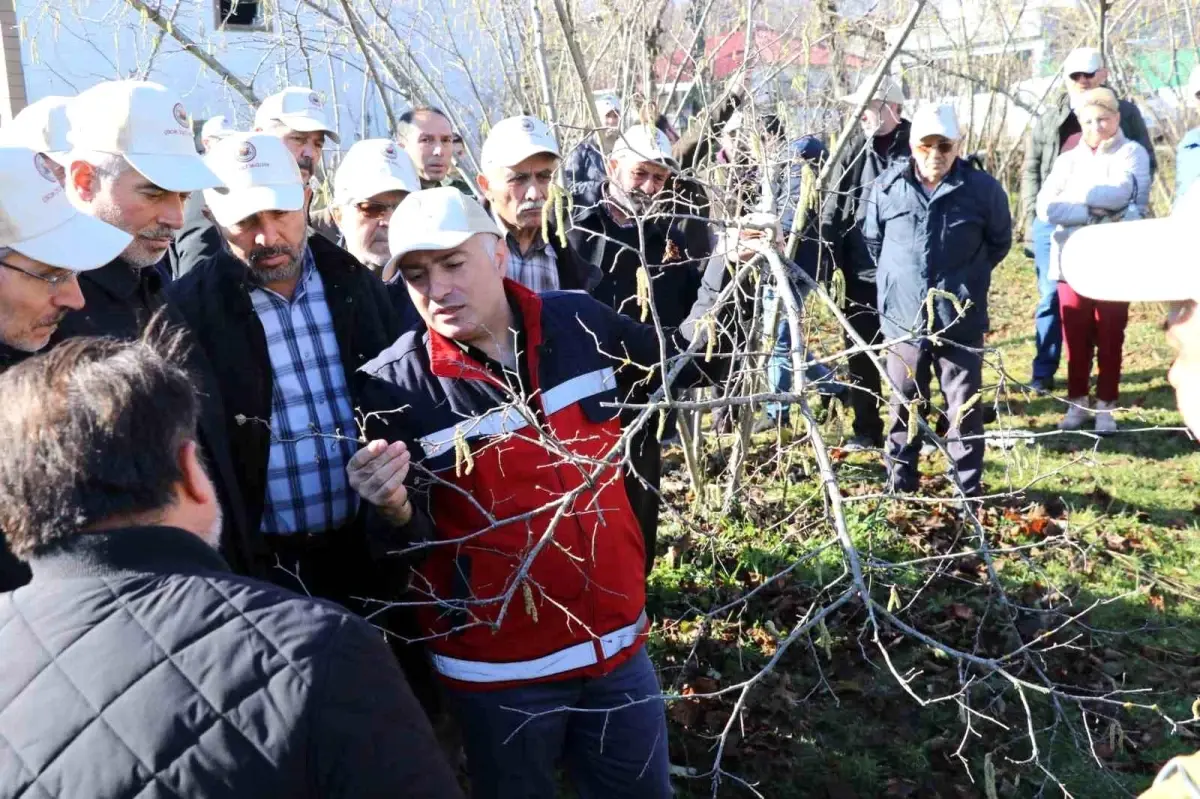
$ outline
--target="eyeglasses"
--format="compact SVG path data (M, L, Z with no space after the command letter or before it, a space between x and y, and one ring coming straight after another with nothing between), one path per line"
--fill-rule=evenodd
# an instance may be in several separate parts
M375 220L379 220L386 216L390 216L398 206L398 204L376 202L374 201L363 201L356 204L356 208L361 215L368 219Z
M52 289L56 289L76 277L75 272L60 270L50 275L40 275L9 263L0 259L0 265L50 285Z
M1077 81L1087 78L1085 79L1091 80L1096 76L1097 72L1074 72L1069 75L1069 78L1073 81Z
M922 155L927 154L936 149L940 154L948 154L954 149L955 145L954 141L943 140L933 144L918 144L917 149Z

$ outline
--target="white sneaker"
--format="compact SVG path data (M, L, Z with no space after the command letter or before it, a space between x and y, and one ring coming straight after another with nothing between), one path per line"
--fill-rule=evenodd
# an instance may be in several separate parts
M1064 417L1057 426L1059 430L1080 430L1091 418L1092 414L1089 405L1089 400L1087 396L1078 398L1069 398L1070 407Z
M1114 433L1118 431L1118 426L1112 412L1117 406L1117 402L1109 402L1097 401L1095 408L1096 413L1095 424L1095 432L1104 435Z

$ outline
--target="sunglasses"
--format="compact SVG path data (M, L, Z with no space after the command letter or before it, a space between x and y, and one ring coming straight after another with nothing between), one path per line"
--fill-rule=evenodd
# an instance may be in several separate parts
M40 275L9 263L0 259L0 266L2 266L48 284L52 289L56 289L76 277L75 273L67 270L60 270L48 275Z
M365 201L356 203L355 207L362 216L368 219L374 220L378 220L391 215L399 204L384 203L372 201Z
M1089 80L1093 79L1097 73L1095 72L1074 72L1069 75L1069 78L1073 81L1078 81L1085 78Z
M1176 325L1181 324L1189 320L1196 311L1198 304L1196 300L1183 300L1169 303L1167 317L1163 324L1162 330L1166 331Z
M922 154L927 154L934 150L942 154L948 154L954 149L955 143L948 140L944 140L933 144L917 144L917 150Z

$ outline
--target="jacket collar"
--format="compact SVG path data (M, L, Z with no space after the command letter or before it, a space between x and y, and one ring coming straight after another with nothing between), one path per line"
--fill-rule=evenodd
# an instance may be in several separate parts
M207 545L197 536L177 527L144 526L118 529L99 533L80 534L44 553L31 558L29 563L35 581L104 576L124 572L145 572L167 574L193 574L212 571L227 572L229 568L218 552Z
M461 345L429 329L430 364L432 373L439 377L451 379L474 379L490 381L495 380L488 370L468 354ZM537 354L543 343L543 336L541 315L542 301L536 293L505 277L504 288L509 301L515 303L519 309L526 344L529 373L536 379L538 361Z
M941 196L962 186L966 179L966 173L970 170L962 158L956 158L949 172L930 197L930 201L936 196ZM910 158L903 168L897 172L894 180L890 181L889 185L899 179L905 180L917 190L923 191L916 173L915 159Z

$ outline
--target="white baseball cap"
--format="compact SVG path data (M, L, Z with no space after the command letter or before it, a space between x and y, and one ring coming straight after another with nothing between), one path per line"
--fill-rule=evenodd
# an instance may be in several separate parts
M1094 48L1085 47L1075 49L1068 54L1063 64L1063 75L1068 78L1074 73L1095 73L1103 67L1103 59L1100 51Z
M190 116L176 94L158 83L127 80L103 82L82 93L70 102L67 111L69 126L68 138L74 151L91 151L121 155L138 172L165 191L187 192L210 188L221 183L195 150Z
M1066 282L1079 294L1095 299L1129 302L1161 302L1200 299L1200 270L1196 269L1190 255L1194 247L1195 230L1200 226L1200 191L1193 188L1180 198L1171 215L1165 218L1086 226L1069 237L1061 252L1061 265Z
M963 136L953 106L946 104L927 104L920 107L913 116L910 137L913 142L918 142L930 136L940 136L955 142Z
M496 167L513 167L532 155L546 153L560 157L558 145L549 126L541 120L531 116L517 116L501 120L491 130L482 147L480 165L484 173Z
M205 121L201 128L200 137L202 141L209 140L214 143L238 132L235 128L229 125L226 116L222 115L216 115Z
M0 146L0 236L0 245L54 267L80 272L103 266L119 256L133 240L132 235L77 210L69 201L64 190L46 162L46 156L27 147Z
M224 184L223 188L211 189L204 191L204 198L218 225L229 226L265 210L296 211L304 208L304 186L299 168L294 157L280 138L266 133L237 133L214 144L205 159Z
M329 122L326 115L324 101L319 94L311 89L299 87L289 87L264 99L255 113L254 128L264 130L273 122L280 122L293 130L305 132L322 131L335 143L341 143L338 134Z
M390 139L377 138L358 141L344 154L335 174L333 184L333 205L341 206L364 201L384 192L394 191L415 192L421 189L419 178L410 157Z
M487 233L502 237L498 225L476 200L465 195L456 188L447 186L428 189L412 193L402 201L393 214L389 224L389 248L392 256L389 265L389 269L409 252L446 250L457 247L477 233Z
M658 162L673 168L679 168L672 154L670 143L665 134L652 125L640 124L631 127L621 133L614 145L611 154L612 159Z
M47 96L27 106L14 116L10 124L0 131L0 140L6 145L22 146L45 154L58 163L64 162L71 148L67 135L69 128L67 108L71 98L63 96Z
M867 100L881 100L887 103L902 105L907 101L900 83L894 78L885 74L874 91L868 99L867 94L871 81L870 76L862 83L854 93L841 97L844 103L857 106Z

